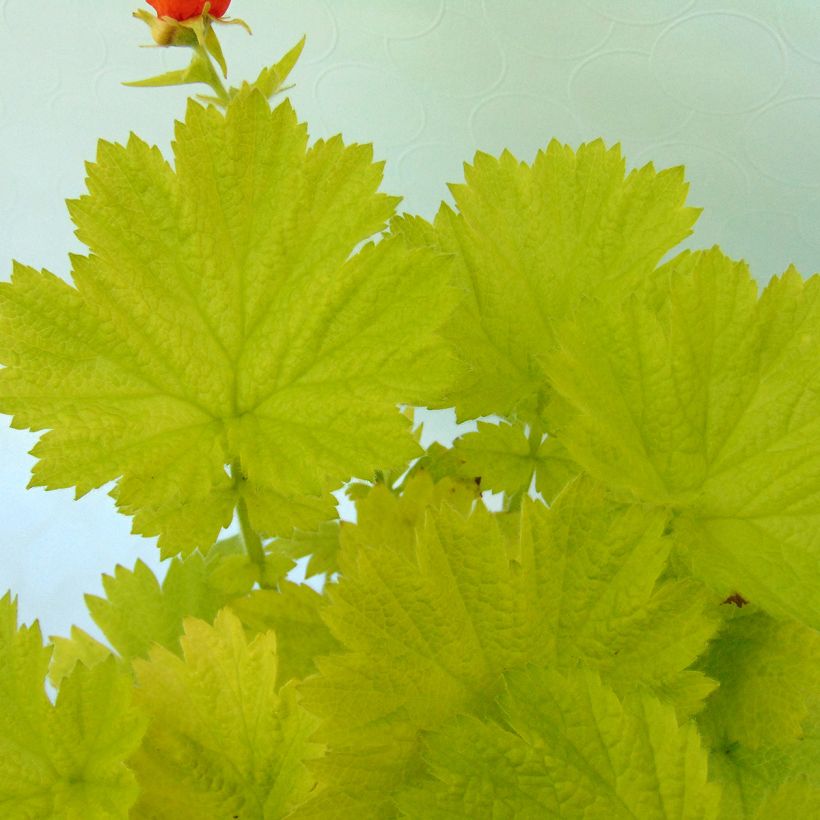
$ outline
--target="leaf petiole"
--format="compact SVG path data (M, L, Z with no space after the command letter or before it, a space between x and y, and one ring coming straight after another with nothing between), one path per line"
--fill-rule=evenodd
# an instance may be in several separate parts
M237 506L237 511L242 541L251 561L259 566L260 580L264 580L265 572L265 553L260 536L251 525L249 514L245 500L240 491ZM236 487L239 488L240 482L245 481L238 460L232 463L230 473Z

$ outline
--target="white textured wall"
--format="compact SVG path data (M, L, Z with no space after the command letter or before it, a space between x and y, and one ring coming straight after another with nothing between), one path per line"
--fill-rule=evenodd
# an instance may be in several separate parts
M691 244L721 243L728 253L747 258L761 283L793 261L807 275L820 266L820 4L815 0L489 0L234 0L232 12L247 19L255 31L252 39L236 28L222 37L234 81L251 76L307 33L309 45L292 78L298 83L291 96L315 137L342 132L348 140L375 142L377 156L388 161L385 189L405 196L404 208L430 216L475 149L497 152L505 146L527 160L553 136L573 144L599 136L622 143L630 163L687 164L692 203L706 207ZM97 138L123 141L130 130L166 148L174 119L184 112L185 91L125 89L119 83L183 64L184 53L137 47L149 41L146 27L129 17L138 0L0 0L0 276L8 277L12 258L66 275L68 252L79 250L62 201L82 192L84 161L93 157ZM65 632L72 621L88 627L81 592L99 590L99 575L119 562L129 565L139 556L156 564L153 543L128 535L129 525L102 491L75 503L70 492L26 491L32 435L0 428L0 592L9 587L19 594L24 618L40 617L47 632Z

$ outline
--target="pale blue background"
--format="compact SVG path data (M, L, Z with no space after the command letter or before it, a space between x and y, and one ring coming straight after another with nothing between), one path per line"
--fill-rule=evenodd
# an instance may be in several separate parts
M621 143L631 164L688 165L692 203L706 207L692 243L700 246L720 242L728 253L748 259L761 283L793 261L805 275L820 268L820 5L809 0L635 0L484 0L234 0L232 11L253 25L253 38L231 28L222 37L234 81L251 76L307 34L309 43L294 76L293 101L315 137L341 131L348 140L374 141L377 156L388 161L385 190L405 195L404 207L431 217L449 181L461 179L461 163L479 148L493 152L508 147L525 160L553 136L572 143L601 136ZM97 137L123 142L131 130L166 149L174 120L184 112L185 91L124 89L119 83L183 65L185 53L138 47L149 42L147 29L129 16L138 0L0 0L0 152L0 276L9 276L11 258L67 275L67 252L80 250L62 201L83 190L83 161L93 158ZM129 535L130 525L102 490L74 503L71 491L25 491L34 436L0 427L0 588L18 592L24 619L40 618L46 633L66 633L71 622L90 628L81 593L100 591L99 576L119 562L131 566L138 556L156 566L153 542ZM448 436L452 429L447 418L436 420L427 435Z

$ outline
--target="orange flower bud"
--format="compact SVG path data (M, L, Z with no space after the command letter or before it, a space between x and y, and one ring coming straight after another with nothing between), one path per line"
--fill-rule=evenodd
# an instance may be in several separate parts
M206 0L147 0L148 4L155 9L159 17L169 17L179 21L202 15ZM230 4L230 0L211 0L209 12L210 17L220 18L225 14Z

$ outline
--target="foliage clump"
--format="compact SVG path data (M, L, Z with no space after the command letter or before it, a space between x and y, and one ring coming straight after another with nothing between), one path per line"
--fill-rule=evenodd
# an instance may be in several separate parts
M17 427L42 430L32 484L84 493L113 481L112 496L140 534L156 536L169 566L162 584L144 564L118 568L88 605L109 646L79 630L44 647L38 627L19 627L9 595L0 602L0 805L8 818L486 818L779 818L820 815L818 525L820 521L820 281L789 270L759 293L748 269L715 249L669 255L696 222L681 168L627 170L619 149L596 141L573 150L554 141L530 163L479 153L433 222L394 213L399 199L379 192L382 170L370 147L309 138L288 101L270 105L273 70L212 105L191 104L175 135L174 164L133 135L126 146L101 143L83 196L69 205L87 254L72 257L72 283L19 264L0 293L0 407ZM460 421L492 416L448 447L421 448L410 421L415 406L454 407ZM357 523L336 521L331 492L351 479ZM321 593L285 580L296 558L326 579ZM501 510L486 508L483 490L501 494ZM242 534L216 541L236 515ZM47 673L59 692L53 705L43 690Z

